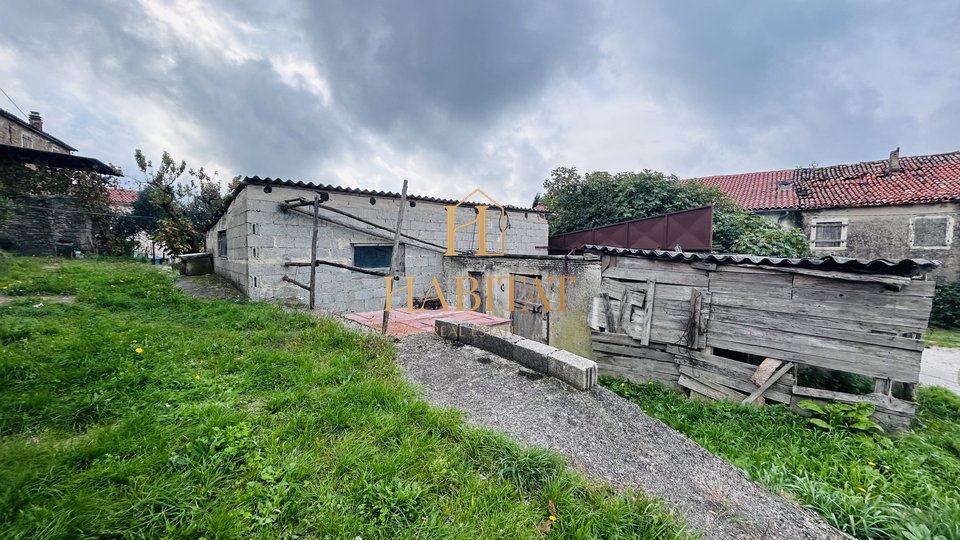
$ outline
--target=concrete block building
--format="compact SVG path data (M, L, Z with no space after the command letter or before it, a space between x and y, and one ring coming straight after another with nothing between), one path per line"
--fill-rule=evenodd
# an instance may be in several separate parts
M307 304L308 292L287 280L308 282L313 225L312 204L284 210L284 204L313 201L315 195L320 196L317 259L385 274L389 266L401 194L255 177L247 177L233 190L205 233L206 247L213 254L215 272L233 283L252 299ZM486 251L518 255L547 255L548 224L544 212L504 205L502 212L493 200L483 200L483 193L476 193L476 203L408 195L399 250L400 275L413 278L412 296L418 301L437 296L434 277L442 290L449 281L444 274L444 255L447 251L448 206L460 205L454 210L456 226L474 222L456 231L454 248L457 254L475 253L480 247L477 205L487 205L485 224ZM328 265L317 266L316 308L331 314L382 309L386 298L386 278ZM408 305L407 279L395 282L392 303L399 308ZM446 301L455 298L455 293L443 290Z

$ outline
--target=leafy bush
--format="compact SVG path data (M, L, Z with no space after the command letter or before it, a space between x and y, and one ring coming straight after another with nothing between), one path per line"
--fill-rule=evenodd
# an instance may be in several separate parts
M930 319L930 324L943 328L960 328L960 282L956 282L947 284L937 285L934 296Z
M798 407L814 414L807 421L812 425L829 431L840 430L855 433L870 434L883 433L882 428L870 419L875 410L874 404L862 402L848 404L836 402L829 403L822 406L811 400L803 400L798 403Z

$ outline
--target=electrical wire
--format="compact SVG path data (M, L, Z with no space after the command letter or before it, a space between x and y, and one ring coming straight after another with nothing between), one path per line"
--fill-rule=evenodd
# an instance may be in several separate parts
M0 86L0 90L14 106L18 110L20 111L23 116L28 117L27 113L23 111L9 95Z

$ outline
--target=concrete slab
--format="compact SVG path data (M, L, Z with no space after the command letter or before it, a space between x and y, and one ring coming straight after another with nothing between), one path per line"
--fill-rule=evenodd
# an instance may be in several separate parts
M475 324L487 328L504 328L507 332L511 320L503 318L472 311L458 310L410 310L403 308L391 310L388 328L388 334L395 337L401 337L421 333L433 333L437 320L444 320ZM382 326L383 310L343 314L344 318L358 323L365 326L379 330Z
M960 348L929 347L923 350L920 375L920 384L927 386L941 386L960 394Z

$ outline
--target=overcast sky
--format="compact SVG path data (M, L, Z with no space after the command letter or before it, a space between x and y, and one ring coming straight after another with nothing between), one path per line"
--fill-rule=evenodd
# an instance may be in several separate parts
M905 156L960 150L960 3L954 0L905 2L812 0L702 2L667 0L661 2L346 1L96 1L0 0L0 85L24 111L40 110L47 130L87 155L122 166L127 174L139 178L132 157L136 147L155 157L165 149L192 166L220 170L221 176L260 175L397 191L403 178L411 180L410 192L456 198L479 186L502 202L527 205L551 170L559 166L612 171L654 169L686 177L883 159L897 145ZM16 113L15 107L0 94L0 108Z

